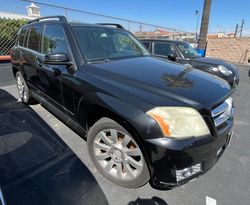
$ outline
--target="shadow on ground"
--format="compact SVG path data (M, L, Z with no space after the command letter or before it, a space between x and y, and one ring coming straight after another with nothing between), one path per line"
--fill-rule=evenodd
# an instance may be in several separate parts
M108 204L107 200L102 190L94 177L88 169L76 156L52 129L28 106L16 102L16 99L7 92L0 88L0 185L6 200L7 204L30 205L67 205L90 204Z
M155 196L150 199L146 199L138 198L134 201L129 202L128 205L168 205L164 200L158 197Z

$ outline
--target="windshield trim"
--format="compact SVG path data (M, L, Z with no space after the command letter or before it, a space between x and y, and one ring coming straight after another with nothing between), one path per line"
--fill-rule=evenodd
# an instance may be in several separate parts
M148 55L138 55L122 56L117 57L105 58L99 58L87 61L87 63L91 64L98 63L107 63L113 61L119 60L132 58L147 57L151 56L150 54Z

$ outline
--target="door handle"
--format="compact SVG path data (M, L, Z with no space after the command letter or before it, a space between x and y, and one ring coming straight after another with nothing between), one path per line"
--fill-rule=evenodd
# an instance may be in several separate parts
M37 61L37 66L41 68L43 68L43 64L38 62Z
M42 59L41 59L37 57L36 58L36 63L38 67L43 68L44 67Z
M55 77L56 76L57 76L61 74L61 70L55 67L53 67L52 69Z

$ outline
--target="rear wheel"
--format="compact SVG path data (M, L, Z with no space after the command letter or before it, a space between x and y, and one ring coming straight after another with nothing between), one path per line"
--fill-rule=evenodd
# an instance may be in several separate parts
M129 188L136 188L141 186L148 182L150 177L146 162L140 148L130 133L124 128L120 125L114 121L108 118L102 118L94 124L89 131L87 137L89 153L92 160L98 169L104 176L117 185Z
M19 96L22 102L27 103L29 103L31 98L30 90L29 89L23 77L21 72L19 70L16 74L16 83Z

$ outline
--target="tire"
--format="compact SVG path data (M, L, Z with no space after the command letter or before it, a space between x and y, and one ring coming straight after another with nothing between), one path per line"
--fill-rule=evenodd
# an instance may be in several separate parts
M140 148L134 139L128 131L119 124L111 119L107 118L101 118L91 127L87 135L87 140L89 153L90 157L98 170L108 179L115 184L123 187L130 188L137 188L142 186L149 181L150 177L146 161Z
M32 99L31 97L31 93L23 77L21 72L19 70L16 74L16 83L19 96L22 102L28 104L30 103Z

